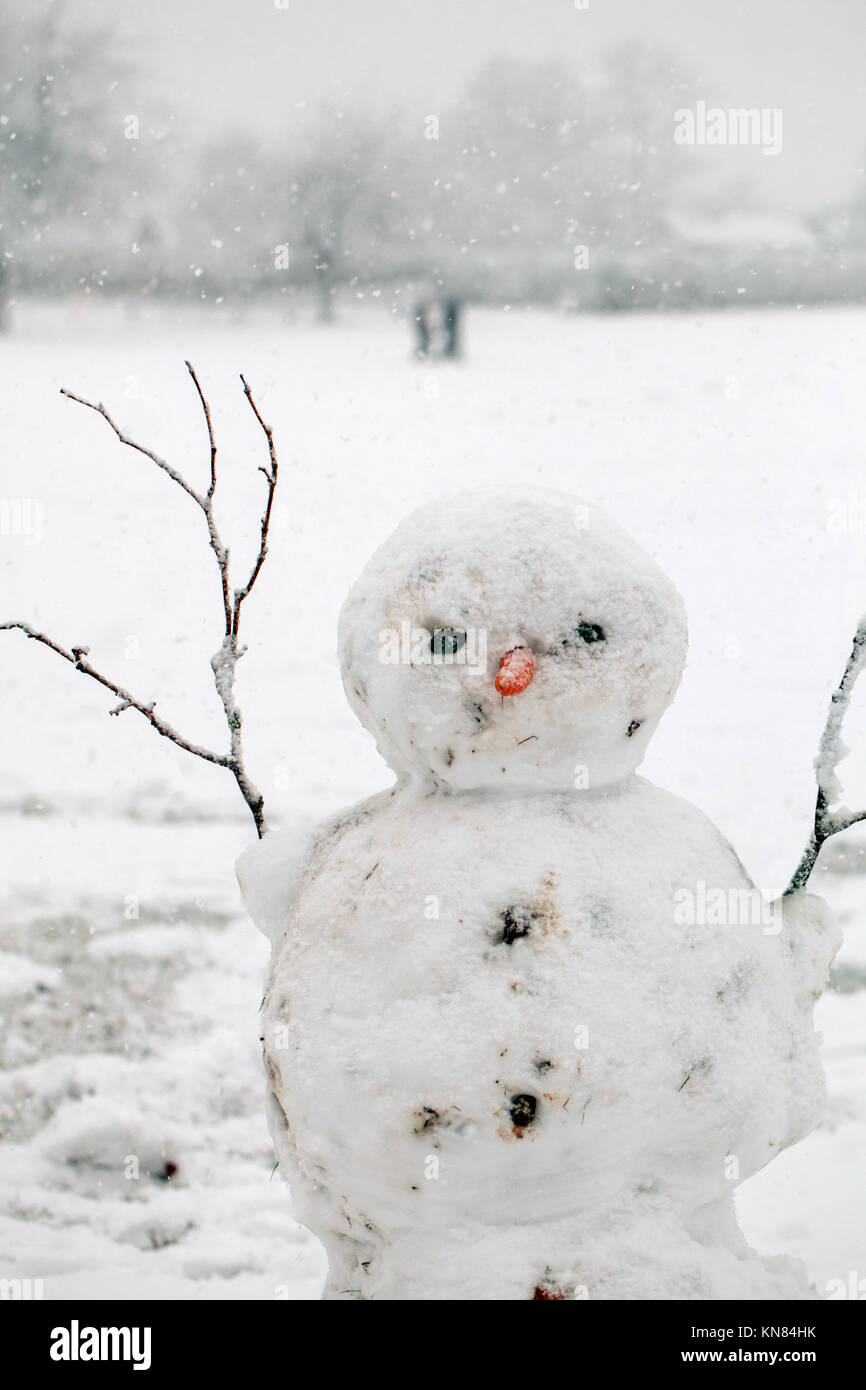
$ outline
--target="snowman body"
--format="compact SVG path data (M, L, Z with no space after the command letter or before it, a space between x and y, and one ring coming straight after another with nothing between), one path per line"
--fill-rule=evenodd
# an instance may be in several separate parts
M680 611L649 560L633 557L627 595L651 592L637 620L639 674L592 671L601 651L567 652L566 631L592 633L589 649L630 636L611 592L565 598L581 612L546 621L530 547L522 570L530 579L486 630L504 670L511 650L529 653L530 681L511 697L492 690L492 670L423 672L383 660L366 650L349 600L351 638L343 669L351 699L369 712L388 760L404 762L396 787L337 816L310 836L291 829L267 838L239 866L250 910L274 942L263 1019L271 1130L301 1218L329 1252L328 1298L807 1298L803 1273L786 1261L760 1260L744 1243L733 1212L733 1187L814 1126L823 1102L823 1083L811 1013L835 945L834 930L818 900L801 895L781 906L764 904L727 842L699 810L634 775L635 734L648 738L678 676ZM570 502L523 493L511 503L513 517L535 512L536 535L548 536ZM391 594L407 563L400 540L377 563ZM400 596L396 611L369 613L379 643L406 603ZM563 686L578 687L580 707L563 719ZM594 543L608 559L611 534L599 522ZM518 707L539 679L534 706ZM491 504L499 534L504 503ZM402 703L387 697L409 680Z

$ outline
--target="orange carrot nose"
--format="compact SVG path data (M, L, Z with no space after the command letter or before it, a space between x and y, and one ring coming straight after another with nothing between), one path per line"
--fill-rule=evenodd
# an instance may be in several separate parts
M498 673L495 679L495 689L503 696L513 696L525 690L532 680L535 670L535 663L533 653L528 647L520 646L509 650L501 659Z

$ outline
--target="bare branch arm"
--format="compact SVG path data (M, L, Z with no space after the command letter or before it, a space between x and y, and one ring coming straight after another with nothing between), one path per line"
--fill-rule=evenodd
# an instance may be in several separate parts
M121 443L145 455L163 471L194 500L204 514L208 528L209 540L216 559L220 578L221 596L226 633L231 632L233 618L228 571L229 551L222 543L216 524L212 505L216 484L216 459L217 451L209 406L191 362L186 361L186 366L196 389L205 416L210 450L210 481L208 489L202 496L183 477L180 473L151 450L133 441L123 434L102 403L94 404L63 388L60 392L68 398L93 410L105 419Z
M224 638L210 664L230 733L230 752L221 755L187 740L155 713L155 702L146 705L121 686L100 673L86 659L89 649L75 646L70 651L24 622L0 623L0 630L20 630L28 637L48 647L82 673L91 677L118 697L119 703L109 712L115 716L131 708L142 714L156 731L192 755L230 770L254 819L259 839L266 833L263 797L246 772L242 739L242 716L235 700L235 679L237 663L246 650L237 643L241 606L255 584L267 554L267 545L279 465L271 428L265 424L244 376L240 376L246 397L267 440L270 466L259 469L266 477L268 491L262 519L258 553L246 585L232 593L229 580L229 550L223 545L215 519L213 505L217 482L217 449L209 405L192 363L185 364L198 396L206 423L210 453L209 484L204 494L199 494L180 473L151 450L125 436L102 404L95 404L64 389L63 395L103 416L120 442L146 456L194 500L206 518L210 546L214 553L219 571L224 624Z
M95 680L119 698L120 704L110 712L116 716L130 707L143 715L158 733L189 753L206 761L222 766L230 767L230 756L216 753L186 739L155 713L155 701L145 705L123 687L101 674L86 659L89 649L77 646L68 651L52 639L23 622L5 622L0 625L0 631L18 629L28 637L46 646L70 663L77 670Z
M843 806L834 812L829 808L838 800L841 790L837 774L838 764L846 753L841 737L842 727L858 677L866 664L866 614L859 623L843 675L833 695L815 762L818 789L811 836L783 897L806 886L822 846L828 838L866 819L866 810L853 812Z
M233 613L229 577L229 549L223 545L216 523L213 504L217 480L216 462L217 450L209 405L192 364L187 360L185 364L197 392L205 418L210 450L210 484L201 502L208 528L209 542L218 564L225 629L227 636L233 630Z
M272 429L264 422L245 378L241 373L241 380L246 398L266 438L269 452L270 469L259 468L266 478L268 491L260 529L260 543L258 553L248 580L244 587L234 592L234 608L232 632L236 638L238 632L241 606L255 584L267 554L267 546L274 496L278 479L278 462L274 442Z
M217 451L209 406L199 382L196 372L189 360L184 361L196 390L205 416L210 448L210 483L207 496L212 497L216 487L216 459Z
M72 393L65 388L61 388L61 393L68 398L93 410L105 419L121 443L141 453L150 459L195 501L204 510L204 500L186 480L169 464L149 449L137 443L122 433L102 403L93 403Z

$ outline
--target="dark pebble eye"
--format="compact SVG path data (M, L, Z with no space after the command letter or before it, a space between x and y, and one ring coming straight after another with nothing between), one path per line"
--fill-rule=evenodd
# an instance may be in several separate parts
M466 636L465 632L452 627L447 626L433 628L431 645L434 656L454 655L462 649L465 644Z
M592 644L605 641L605 634L601 626L597 624L581 622L576 629L577 636L584 642L588 644Z

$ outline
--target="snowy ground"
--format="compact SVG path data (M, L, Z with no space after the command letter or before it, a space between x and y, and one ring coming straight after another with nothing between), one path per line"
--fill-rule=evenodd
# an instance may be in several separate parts
M315 817L386 785L389 777L344 702L333 652L337 608L366 556L411 506L460 485L526 478L584 493L601 503L651 549L685 594L692 630L688 675L643 767L646 775L695 801L720 824L763 889L779 890L800 856L812 799L810 758L866 592L866 489L861 493L866 312L843 309L666 317L564 317L503 310L470 313L465 364L421 367L409 361L406 326L364 303L330 330L264 313L92 311L79 307L23 306L0 348L0 499L29 499L22 512L6 507L0 537L0 617L26 619L90 656L189 735L216 745L224 739L207 661L219 638L218 587L196 509L151 463L118 445L101 419L58 396L60 385L107 404L124 428L201 483L207 469L206 437L182 359L192 358L212 399L221 448L222 525L242 573L255 546L263 443L235 378L244 370L277 434L283 475L271 556L249 609L241 687L251 768L264 789L273 824L298 807ZM325 1266L317 1244L292 1221L289 1197L276 1176L263 1116L257 1017L267 950L240 908L232 863L253 829L229 777L165 745L133 712L109 721L110 698L22 636L0 639L3 745L0 763L0 1132L0 1277L43 1277L46 1297L315 1298ZM818 877L848 932L833 988L819 1006L831 1092L825 1126L741 1189L740 1213L753 1244L803 1257L819 1289L866 1266L866 1217L858 1191L866 1139L866 883L854 848ZM866 800L866 689L853 704L845 777L851 805Z

